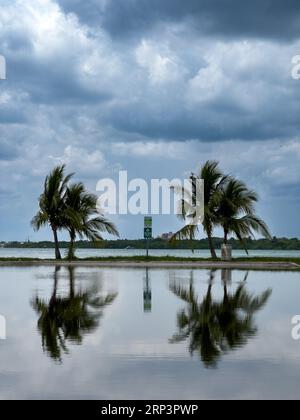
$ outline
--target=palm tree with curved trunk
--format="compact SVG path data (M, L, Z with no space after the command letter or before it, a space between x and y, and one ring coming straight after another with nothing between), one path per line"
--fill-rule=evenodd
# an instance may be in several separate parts
M233 233L243 245L247 253L245 238L253 236L255 231L267 238L271 238L271 235L267 226L266 223L255 214L255 204L258 200L258 195L252 190L248 189L244 182L231 178L222 186L220 194L218 194L218 208L216 214L217 223L221 226L224 232L224 244L228 245L228 236Z
M97 198L95 195L88 193L82 183L76 183L67 188L66 192L65 201L64 224L70 235L70 244L68 254L68 259L75 259L75 242L77 234L81 239L86 238L92 241L98 241L103 239L100 233L104 232L118 236L118 232L113 223L108 220L100 213L97 207Z
M194 239L198 230L201 223L207 236L212 259L218 259L214 248L212 236L214 226L217 222L216 217L218 195L222 187L226 182L229 176L225 176L219 168L219 162L215 161L207 161L201 168L198 176L193 174L190 179L191 185L191 192L183 189L180 192L183 197L179 200L180 212L180 217L185 221L186 225L173 235L172 240L181 239ZM204 197L200 196L201 192L196 187L198 181L204 180ZM195 214L197 215L203 213L196 207L202 204L204 200L204 216L195 221Z
M57 260L61 260L58 237L58 231L63 228L65 207L64 198L68 183L73 175L73 174L65 175L65 164L54 168L46 178L44 184L44 190L39 199L39 210L35 217L33 218L31 223L34 229L37 230L49 224L53 232L55 247L55 256Z

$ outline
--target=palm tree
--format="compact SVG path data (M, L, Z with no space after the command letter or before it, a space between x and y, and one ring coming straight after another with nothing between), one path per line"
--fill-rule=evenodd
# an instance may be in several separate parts
M235 179L231 178L222 186L220 194L218 194L218 208L216 212L216 217L217 223L224 229L224 242L226 246L228 242L228 235L234 233L244 246L247 253L245 238L253 236L253 232L257 232L270 239L271 237L269 230L265 222L256 215L254 205L258 200L258 196L253 190L249 190L244 183Z
M103 215L99 214L99 210L97 208L97 198L95 195L88 193L82 183L76 183L67 188L66 192L65 201L64 224L70 235L70 245L68 253L68 259L74 259L76 234L82 239L87 238L88 240L95 241L102 240L101 232L106 232L110 234L118 236L118 232L113 223L106 219Z
M214 248L212 236L214 226L217 222L216 217L217 204L218 200L217 198L221 188L226 182L228 177L223 175L222 171L219 168L219 162L215 161L207 161L202 167L198 176L192 174L190 179L191 185L191 192L184 190L181 191L182 196L186 197L180 200L179 205L181 209L180 216L186 223L186 225L173 235L172 240L181 239L194 239L198 230L198 226L202 223L204 231L207 235L211 256L214 259L218 259ZM204 180L204 197L201 197L196 185L199 180ZM204 213L203 218L199 218L199 220L195 220L195 215L201 214L201 211L197 211L197 206L202 205L204 200Z
M39 205L40 209L36 215L32 220L31 224L35 230L39 230L40 228L49 224L52 230L54 238L56 259L60 260L61 256L59 248L58 236L57 235L58 231L63 228L64 208L65 208L64 197L66 191L67 185L73 174L65 175L65 165L58 166L52 170L50 174L46 178L44 184L44 190L39 199Z

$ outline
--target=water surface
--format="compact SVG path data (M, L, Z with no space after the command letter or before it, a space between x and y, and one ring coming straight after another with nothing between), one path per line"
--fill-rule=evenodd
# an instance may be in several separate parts
M55 259L55 253L54 249L44 248L39 249L31 248L0 248L0 257L10 258L8 257L51 259ZM146 251L142 249L103 249L99 248L97 249L77 249L76 254L79 258L98 257L123 256L134 256L145 255ZM149 251L150 256L170 256L185 257L206 258L210 258L210 250L196 250L193 252L190 250L166 249L159 250L155 249ZM294 250L285 251L273 250L250 250L248 256L253 257L257 256L264 257L300 257L300 251ZM247 254L242 250L234 250L233 253L234 257L241 257L246 258ZM62 256L67 254L67 249L61 249ZM222 256L220 250L216 250L218 257Z
M78 268L74 269L49 267L17 268L0 268L0 313L5 316L7 323L7 340L0 340L0 398L135 399L299 398L300 362L300 341L293 340L291 318L300 312L300 273L292 272L228 271L153 269Z

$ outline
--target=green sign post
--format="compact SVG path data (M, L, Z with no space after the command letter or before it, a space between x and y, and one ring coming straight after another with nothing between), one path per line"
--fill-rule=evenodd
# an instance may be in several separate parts
M152 239L152 217L144 217L144 239L146 239L146 246L147 244L146 250L147 248L146 254L148 258L149 252L149 239Z

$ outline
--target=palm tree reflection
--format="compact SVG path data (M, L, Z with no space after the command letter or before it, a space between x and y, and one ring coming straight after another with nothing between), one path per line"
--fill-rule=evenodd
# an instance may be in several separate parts
M215 367L221 356L229 351L243 346L247 343L248 339L254 336L257 332L257 328L254 323L253 318L254 314L265 306L270 296L272 291L269 289L257 296L250 295L245 287L248 273L234 292L229 292L226 278L231 277L230 273L222 273L223 283L223 297L219 300L213 298L212 293L213 282L215 275L215 271L211 271L208 286L206 293L201 302L196 294L193 279L190 280L189 287L186 288L173 281L170 285L170 289L173 293L187 304L186 308L182 309L177 316L178 333L174 334L170 342L175 343L189 340L189 350L191 354L198 352L201 359L206 367Z
M146 271L146 275L144 279L143 295L144 311L146 313L150 313L152 309L152 298L151 283L149 277L149 269L147 266Z
M51 357L57 361L62 361L62 353L68 353L67 343L72 342L77 344L81 344L85 334L95 331L103 314L103 309L114 301L117 294L113 293L108 294L104 297L99 295L100 289L96 286L91 287L83 291L75 291L74 267L68 267L69 281L69 287L68 296L64 297L58 295L57 291L59 267L55 267L54 279L52 295L49 301L41 299L36 295L32 300L32 306L39 316L38 322L37 326L42 338L42 342L43 350L47 352Z

